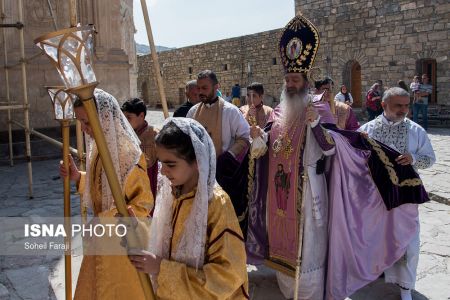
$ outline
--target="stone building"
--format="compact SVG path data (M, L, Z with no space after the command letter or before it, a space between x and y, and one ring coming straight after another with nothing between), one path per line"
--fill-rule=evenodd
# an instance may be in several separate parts
M450 2L446 0L418 0L414 1L398 0L372 0L366 1L330 0L295 0L296 13L302 12L306 16L316 25L321 35L321 43L316 63L321 69L323 74L329 75L339 84L343 83L349 86L358 106L362 105L366 91L376 80L381 79L386 86L395 86L399 80L403 80L409 85L415 74L428 73L434 88L430 104L450 104L450 24Z
M231 87L237 83L244 87L250 82L257 81L264 83L267 101L271 102L279 97L281 87L283 80L283 70L278 53L278 42L281 30L273 30L266 32L186 47L159 53L159 59L168 101L172 107L179 105L185 101L184 91L186 82L196 78L197 73L206 69L212 69L217 75L221 86L220 88L224 96L231 91ZM160 100L152 63L151 55L138 56L139 75L138 80L138 90L146 102L151 106L155 106Z
M431 104L450 104L450 12L450 3L446 0L419 0L413 1L395 0L350 1L346 0L295 0L295 13L303 12L318 28L321 34L321 43L315 66L319 67L322 76L329 75L336 81L336 91L341 83L349 86L357 107L363 106L365 93L376 80L381 79L386 86L395 86L400 79L409 84L416 73L428 73L434 87ZM278 40L281 29L167 51L159 54L167 97L171 105L175 106L184 101L184 83L195 76L200 70L208 68L217 72L223 91L228 92L235 83L245 86L249 81L259 81L264 84L270 97L278 99L283 79L283 70L279 63ZM151 57L147 55L138 58L139 73L138 82L138 91L151 106L159 102L159 96L151 65Z
M137 72L136 56L134 39L133 8L133 0L77 0L78 20L81 24L94 24L97 32L95 39L94 70L101 87L120 99L137 94L136 86ZM59 126L57 122L53 120L50 108L50 101L44 86L55 85L62 85L61 79L47 57L41 55L28 61L27 72L28 97L30 105L30 119L31 127L39 129ZM55 16L57 29L69 28L69 1L49 0L24 0L24 22L25 56L29 58L34 56L40 52L33 42L34 39L48 32L55 31L52 15ZM19 104L23 104L23 97L20 65L18 65L20 54L18 31L14 28L8 28L6 32L6 43L9 65L17 65L9 69L11 100ZM5 0L5 16L4 23L16 23L18 19L18 1ZM6 100L6 93L3 44L0 39L1 54L0 59L2 66L0 70L0 101L3 106ZM7 130L7 114L5 110L0 110L0 144L7 143L5 131ZM23 110L14 110L13 119L23 123ZM49 2L53 10L50 11ZM19 130L18 126L13 128Z

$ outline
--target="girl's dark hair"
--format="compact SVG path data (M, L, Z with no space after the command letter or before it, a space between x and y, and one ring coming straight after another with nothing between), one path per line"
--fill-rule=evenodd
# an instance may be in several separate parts
M176 152L177 156L186 161L190 164L196 161L195 151L190 137L177 127L174 122L168 122L161 130L156 137L155 142L157 145Z

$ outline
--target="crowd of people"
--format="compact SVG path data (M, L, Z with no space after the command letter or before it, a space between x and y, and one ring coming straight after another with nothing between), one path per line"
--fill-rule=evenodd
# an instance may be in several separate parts
M436 159L425 129L407 117L410 105L410 94L402 88L383 89L382 82L375 83L367 94L368 124L360 125L352 109L353 99L346 86L342 85L337 95L332 95L334 82L328 77L311 84L310 73L319 45L319 33L312 23L303 16L297 16L286 25L280 40L280 55L285 71L280 104L274 108L264 105L264 85L255 81L247 87L246 105L240 106L240 86L234 86L228 101L219 95L219 80L213 71L205 70L186 84L186 100L164 124L160 131L145 122L146 108L141 99L128 99L121 108L114 97L99 89L95 91L98 113L131 215L152 217L148 235L148 247L128 252L128 256L87 256L83 259L74 299L144 299L136 272L149 273L157 297L163 299L249 299L247 264L266 265L277 270L278 285L285 298L311 299L344 299L384 273L386 281L398 284L403 300L411 300L411 291L414 287L419 253L419 224L418 205L429 200L417 170L431 167ZM89 122L82 106L76 103L75 111L88 140L86 173L79 170L71 158L69 171L60 165L60 173L75 182L84 202L89 203L96 217L117 215ZM415 81L410 87L414 97L413 110L426 115L427 98L431 89L425 74L421 82Z

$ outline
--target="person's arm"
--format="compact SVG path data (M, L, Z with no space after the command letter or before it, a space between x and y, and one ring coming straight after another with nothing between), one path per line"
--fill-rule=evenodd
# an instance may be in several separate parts
M375 93L371 92L370 92L367 97L367 100L371 102L373 102L378 100L382 97L379 96L376 96Z
M228 151L231 153L236 160L241 161L247 152L250 144L250 127L248 123L238 109L232 111L233 114L231 118L231 133L234 139L234 143L233 144Z
M184 263L171 260L163 259L161 263L159 273L157 277L158 288L156 292L158 299L228 299L237 294L244 298L247 293L247 280L245 246L241 231L229 197L223 193L222 197L211 200L208 216L207 243L205 255L205 262L202 268L197 269Z
M335 144L334 140L331 136L327 131L327 130L320 125L319 121L319 117L315 122L311 123L311 130L314 136L314 137L322 150L324 155L329 156L329 155L333 155L335 150Z
M353 99L351 94L349 92L349 96L350 102L349 100L350 104L353 104Z
M333 139L326 129L320 125L320 117L317 111L312 105L307 108L305 120L311 128L312 133L323 153L325 156L333 155L335 151L335 143Z
M418 148L415 153L411 153L413 160L412 165L419 169L425 169L431 167L435 163L436 159L434 150L427 134L425 130L419 130L418 133Z

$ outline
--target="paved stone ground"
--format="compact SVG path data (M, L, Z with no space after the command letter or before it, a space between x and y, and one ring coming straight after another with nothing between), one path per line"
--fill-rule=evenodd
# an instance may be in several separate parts
M0 166L0 217L15 216L51 216L58 217L63 215L62 196L62 185L57 172L58 160L48 160L33 163L34 183L34 199L27 199L26 163L19 163L14 167ZM434 201L420 206L421 222L421 253L418 270L418 279L414 299L424 299L441 300L450 299L450 218L450 206ZM0 256L0 300L7 299L64 299L64 262L61 256ZM421 172L427 190L433 194L436 200L443 202L450 200L450 129L430 129L430 136L437 155L438 161L431 169ZM274 272L268 268L249 266L250 294L252 299L270 300L284 299L278 288ZM389 300L400 299L399 292L395 286L385 284L381 279L353 294L349 299L358 300L384 299ZM72 257L73 287L75 287L82 256ZM160 125L163 119L161 112L150 112L147 117L151 124ZM72 215L79 215L78 197L72 189ZM74 239L73 244L80 248L80 239Z

